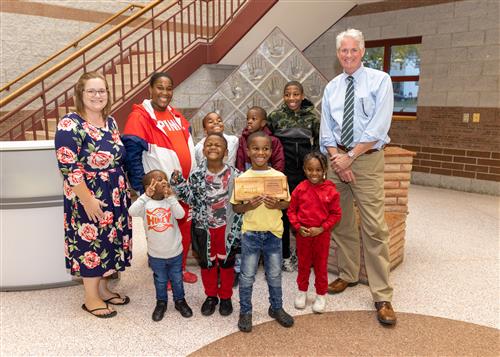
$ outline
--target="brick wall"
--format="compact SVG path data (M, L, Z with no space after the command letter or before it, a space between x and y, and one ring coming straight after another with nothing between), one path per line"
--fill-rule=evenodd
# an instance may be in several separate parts
M303 52L327 78L332 78L341 71L335 52L335 36L347 28L353 27L362 30L367 40L422 36L421 54L421 70L416 120L394 121L389 134L393 144L417 151L413 172L419 172L419 177L437 175L452 178L449 185L439 185L462 190L465 186L458 179L485 180L492 184L487 192L498 193L499 172L500 138L500 89L499 85L500 71L500 2L496 0L464 0L460 1L442 1L438 4L427 6L430 2L420 1L409 2L387 1L358 6L333 26ZM480 113L480 122L472 123L472 113ZM469 122L463 123L464 113L469 115ZM430 177L429 185L436 181Z
M483 180L500 181L500 152L468 150L445 148L415 146L411 145L400 145L405 149L413 151L417 153L413 163L413 171L435 174L468 178Z
M413 171L424 173L491 181L500 182L500 139L499 128L500 108L439 107L418 107L417 120L413 121L394 121L389 134L394 144L417 153L413 165ZM463 122L463 113L471 115L475 111L480 114L480 124Z

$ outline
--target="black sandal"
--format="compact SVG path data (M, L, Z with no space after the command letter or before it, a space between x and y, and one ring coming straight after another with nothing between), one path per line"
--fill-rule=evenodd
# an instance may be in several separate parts
M106 300L104 300L105 303L113 305L125 305L129 303L130 302L130 298L127 296L123 297L122 298L120 294L116 293L113 294L116 295ZM113 303L112 300L114 299L122 299L123 301L119 303Z
M95 314L96 311L105 310L109 310L108 303L106 303L106 307L98 308L92 310L88 310L88 309L85 304L82 304L82 309L87 312L91 314L96 317L101 318L109 318L113 317L117 315L117 313L116 311L112 311L106 314Z

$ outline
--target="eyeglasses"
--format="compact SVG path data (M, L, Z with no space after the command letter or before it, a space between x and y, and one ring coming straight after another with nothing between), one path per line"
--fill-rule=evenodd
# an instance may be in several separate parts
M100 96L104 96L107 95L107 90L105 89L98 89L100 90L92 89L87 89L82 91L85 92L88 94L88 95L93 97L97 95L98 93Z

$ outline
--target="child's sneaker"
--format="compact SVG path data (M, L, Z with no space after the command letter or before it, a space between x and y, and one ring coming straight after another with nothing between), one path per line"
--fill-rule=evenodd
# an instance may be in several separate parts
M294 268L293 263L291 258L285 258L287 259L283 259L282 264L282 271L289 272L293 272L294 270Z
M183 280L186 284L187 283L193 284L197 282L198 278L197 278L196 274L192 273L188 271L184 271L183 274Z
M192 309L189 306L184 298L176 301L175 302L175 309L180 312L181 316L185 317L186 318L192 317L193 315Z
M218 297L208 296L204 302L201 307L201 311L202 315L207 316L208 316L212 315L215 311L216 307L219 302L219 301Z
M285 312L286 311L282 308L276 311L269 307L268 312L269 316L274 319L281 325L288 328L293 326L294 322L294 320L292 316Z
M163 319L165 312L167 309L167 301L159 300L157 300L157 303L152 315L152 320L156 322L160 321Z
M318 313L322 313L325 311L326 305L326 294L324 295L317 295L312 307L313 312Z
M240 331L245 332L251 332L252 328L252 314L240 314L238 322L238 327Z
M220 299L219 311L220 315L224 316L228 316L233 313L233 308L231 300L231 298L227 298L229 299Z
M306 306L307 292L301 291L299 291L294 301L294 305L296 309L304 309Z

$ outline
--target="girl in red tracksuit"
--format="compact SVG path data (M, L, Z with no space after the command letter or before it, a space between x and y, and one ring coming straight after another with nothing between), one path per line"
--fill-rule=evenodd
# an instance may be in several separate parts
M312 307L313 312L320 313L324 312L326 307L326 295L328 287L327 261L329 256L330 238L330 233L335 224L341 220L340 196L332 182L325 179L327 171L327 158L319 152L311 152L304 157L304 170L307 180L302 181L292 193L288 213L290 224L296 232L296 246L298 261L298 271L297 282L299 292L293 303L298 310L306 307L307 294L311 265L314 269L316 294L316 298Z

